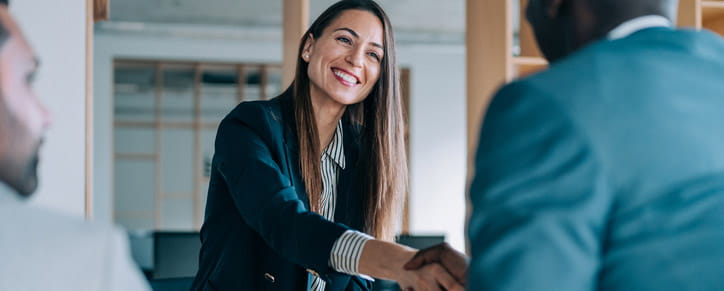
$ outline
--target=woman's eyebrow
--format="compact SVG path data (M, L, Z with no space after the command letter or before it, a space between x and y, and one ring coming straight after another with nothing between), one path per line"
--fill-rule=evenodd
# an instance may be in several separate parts
M358 39L359 37L359 36L355 31L351 29L346 27L341 27L343 28L338 28L334 30L335 32L338 31L345 31L349 32L352 36ZM372 45L381 49L385 49L384 48L381 44L375 42L371 42L371 46Z

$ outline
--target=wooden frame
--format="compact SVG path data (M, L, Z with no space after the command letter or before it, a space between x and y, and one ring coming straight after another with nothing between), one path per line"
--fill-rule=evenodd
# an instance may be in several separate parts
M701 29L702 17L701 4L701 0L679 0L679 7L677 21L678 26L683 27L690 27L698 29Z
M511 80L513 76L512 51L513 32L512 27L512 5L510 1L490 1L466 0L466 54L467 64L466 68L467 94L467 173L468 182L474 175L474 168L473 159L478 140L478 133L484 112L495 90L503 84Z
M282 75L282 87L285 88L289 86L293 80L296 66L299 41L306 30L308 25L309 11L309 0L283 0L283 52Z
M202 211L201 206L202 194L199 190L201 183L201 179L203 175L202 164L203 164L201 150L201 96L202 93L201 88L203 68L201 64L196 64L194 67L194 94L193 98L194 102L193 131L194 146L193 147L193 173L194 179L192 184L193 188L192 194L193 200L193 222L195 229L200 229L202 222Z
M161 207L162 199L161 201L162 185L162 161L161 156L162 138L161 134L162 126L162 105L163 107L162 98L164 82L162 70L163 70L163 65L158 61L155 66L155 78L156 82L155 93L155 126L154 137L155 141L154 145L155 163L154 210L154 229L161 229Z
M709 29L723 36L724 36L724 1L718 0L680 0L679 7L677 25L680 27L688 27L698 29Z
M400 71L400 77L403 112L403 117L405 125L404 133L405 147L406 153L408 158L407 162L408 170L408 181L411 176L410 149L409 131L410 125L410 116L409 112L410 108L410 93L411 85L410 87L411 73L409 68L402 68ZM410 234L411 230L410 223L410 192L408 188L403 204L403 213L401 229L401 234Z
M114 149L113 161L120 160L132 160L149 161L154 163L154 208L153 213L140 211L114 211L113 215L114 219L121 217L145 216L152 217L155 230L163 229L162 212L162 207L164 199L192 199L193 209L192 228L196 230L200 229L203 217L202 201L204 193L199 190L202 184L208 182L208 178L203 175L202 134L203 129L217 129L220 122L203 121L201 112L203 95L202 76L205 70L220 67L230 67L237 73L237 89L236 98L239 103L246 99L245 92L247 77L247 67L253 66L258 67L260 76L259 85L260 92L259 99L267 99L270 92L267 91L269 68L280 66L276 65L244 63L246 64L233 64L217 62L159 61L130 60L116 60L114 64L114 72L119 63L125 64L153 66L155 78L154 89L154 121L114 121L113 128L143 128L154 129L154 148L153 153L119 153ZM161 155L163 149L162 132L166 129L190 129L193 133L193 192L165 192L162 186L163 169ZM164 69L179 66L191 66L193 71L193 117L191 121L181 121L163 120L163 105ZM130 216L129 212L135 213Z
M94 4L93 0L86 0L86 44L85 48L86 52L85 76L86 80L85 93L85 167L85 204L84 209L86 220L92 220L93 216L93 125L93 42Z
M701 16L701 27L707 29L711 30L715 32L724 37L724 1L701 1Z
M92 4L92 10L88 11L92 13L94 22L102 21L106 20L105 21L109 20L110 8L109 9L110 0L88 0L88 2L93 1Z

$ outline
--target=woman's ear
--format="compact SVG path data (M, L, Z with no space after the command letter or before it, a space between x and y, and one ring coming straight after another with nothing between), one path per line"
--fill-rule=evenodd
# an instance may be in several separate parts
M301 57L305 62L309 62L313 51L314 42L315 42L313 34L309 34L305 42Z

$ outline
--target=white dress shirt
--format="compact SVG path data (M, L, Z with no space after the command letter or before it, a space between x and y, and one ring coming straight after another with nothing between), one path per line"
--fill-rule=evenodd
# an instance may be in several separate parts
M329 145L325 149L322 155L321 162L321 170L323 186L321 215L330 221L334 221L335 210L337 194L337 184L340 169L346 169L344 152L342 122L340 121L337 126L335 132ZM370 278L358 273L358 267L359 261L364 244L369 240L374 238L366 234L357 231L349 230L342 234L335 242L330 254L329 265L338 272ZM323 291L326 285L325 281L316 276L313 276L311 287L311 291Z
M626 21L619 25L608 33L608 39L614 40L626 37L638 31L649 28L656 27L671 27L672 25L671 21L663 16L657 15L648 15L639 17Z
M129 290L140 291L151 290L130 255L127 234L114 226L86 222L80 217L72 217L34 206L0 181L0 290L23 290L124 291Z

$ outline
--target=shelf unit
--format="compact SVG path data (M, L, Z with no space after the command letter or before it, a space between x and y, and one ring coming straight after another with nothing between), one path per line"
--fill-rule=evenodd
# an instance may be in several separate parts
M679 25L685 27L693 27L697 29L707 29L715 32L724 37L724 1L720 0L681 0L679 12Z
M114 173L113 213L114 221L130 229L179 230L198 230L202 224L206 190L209 180L206 171L207 150L213 147L207 135L215 132L223 115L237 103L246 100L265 100L279 93L281 77L281 66L270 64L209 63L139 60L115 60L114 65L114 103L114 153L113 157ZM169 172L186 175L190 181L179 181L164 183ZM172 134L183 137L185 144L174 144L169 141ZM180 169L172 165L172 160L184 160L189 167ZM190 212L178 212L179 205L183 206L190 205ZM138 181L138 172L150 175L146 180ZM119 70L131 70L120 75ZM165 188L171 183L173 189ZM137 148L133 144L145 146ZM182 149L190 149L185 153Z
M547 63L537 46L532 29L527 21L524 13L528 0L485 1L467 0L466 13L467 70L468 154L468 181L473 175L473 159L478 140L479 128L488 103L499 87L517 78L523 77L547 68ZM692 27L696 29L707 29L724 36L724 0L680 0L677 23L678 27ZM519 50L513 48L514 22L516 18L520 20L518 35ZM517 12L513 1L520 1ZM519 55L514 55L514 51L519 51Z

